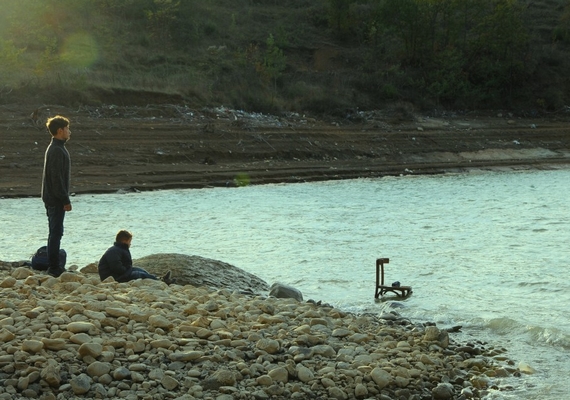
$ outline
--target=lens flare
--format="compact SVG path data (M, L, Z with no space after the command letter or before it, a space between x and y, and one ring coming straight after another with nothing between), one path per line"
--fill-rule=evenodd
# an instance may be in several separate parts
M98 60L99 53L97 44L93 37L86 33L77 33L68 37L65 42L61 54L61 60L71 66L79 68L85 68L90 66Z

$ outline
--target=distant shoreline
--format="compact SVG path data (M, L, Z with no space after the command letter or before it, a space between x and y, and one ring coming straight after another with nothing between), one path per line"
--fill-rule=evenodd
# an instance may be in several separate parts
M291 175L288 168L269 171L252 170L250 174L246 172L235 172L249 177L249 182L243 186L252 185L299 183L386 177L434 175L472 173L476 171L487 172L570 169L570 159L558 159L554 160L544 159L525 160L488 160L465 163L440 163L428 164L378 165L366 167L366 170L360 170L350 165L337 167L333 172L327 171L328 167L324 166L316 166L312 169L306 169L296 175ZM111 183L105 188L95 185L84 185L76 190L71 189L73 195L122 193L182 189L201 189L219 187L225 187L229 188L242 186L234 177L230 171L226 176L221 176L209 182L201 180L179 180L177 176L163 175L164 182L156 182L150 184L123 186L119 182ZM15 191L1 195L0 199L31 198L39 198L41 194L31 194L27 191Z

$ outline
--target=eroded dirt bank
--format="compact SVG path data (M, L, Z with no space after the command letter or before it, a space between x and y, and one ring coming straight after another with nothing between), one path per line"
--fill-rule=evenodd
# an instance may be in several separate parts
M548 118L523 118L495 113L491 116L465 114L436 118L418 115L412 120L403 120L377 112L357 113L353 118L321 121L295 114L279 117L248 113L223 108L196 110L174 105L160 105L141 107L102 106L73 109L57 106L43 106L37 109L16 105L0 106L0 197L39 196L44 152L50 138L43 124L48 115L62 114L70 118L72 134L68 147L72 158L72 192L77 193L104 193L122 190L150 190L188 187L193 188L279 182L296 182L407 174L434 174L480 168L557 168L570 166L570 135L568 127L569 115L561 114Z

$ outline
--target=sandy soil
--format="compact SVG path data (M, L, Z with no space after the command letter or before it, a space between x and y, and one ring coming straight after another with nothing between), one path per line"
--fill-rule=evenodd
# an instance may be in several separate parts
M278 117L224 109L192 110L181 106L161 105L142 107L111 106L68 108L57 106L43 106L37 109L16 105L0 105L0 197L16 197L39 196L44 151L51 138L43 125L48 115L62 114L70 118L72 135L67 145L72 158L72 192L78 194L180 188L195 188L279 182L296 182L407 174L431 174L493 168L560 168L570 166L570 133L568 127L569 114L560 114L547 118L523 118L495 113L491 116L473 114L433 118L422 116L406 120L376 112L368 112L355 115L352 120L317 120L294 114Z

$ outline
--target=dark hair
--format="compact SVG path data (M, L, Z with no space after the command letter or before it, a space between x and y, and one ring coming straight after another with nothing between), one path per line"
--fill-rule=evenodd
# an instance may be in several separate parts
M59 129L62 128L68 127L70 123L69 119L59 115L55 116L47 119L46 126L48 130L51 134L52 136L56 136Z
M121 230L117 233L115 242L125 242L132 238L133 237L132 233L126 230Z

